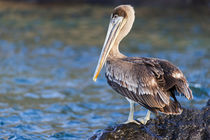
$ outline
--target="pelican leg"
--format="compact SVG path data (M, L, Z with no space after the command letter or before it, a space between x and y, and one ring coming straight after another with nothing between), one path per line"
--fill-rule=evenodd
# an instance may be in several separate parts
M129 99L129 98L126 97L127 101L128 100L130 104L130 110L129 114L128 119L125 123L124 121L124 124L131 123L131 122L135 123L139 125L140 123L133 119L134 113L134 104L135 102L134 101Z
M141 122L141 123L145 125L146 124L149 119L150 121L150 117L151 111L148 110L146 115L145 118L138 118L137 120Z

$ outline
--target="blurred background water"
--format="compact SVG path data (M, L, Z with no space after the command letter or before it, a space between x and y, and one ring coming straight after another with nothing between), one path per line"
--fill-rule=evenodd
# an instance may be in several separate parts
M123 122L127 119L129 111L129 104L123 97L113 91L108 85L104 76L102 71L96 84L92 80L93 74L104 40L109 21L110 13L114 6L87 5L69 5L65 6L25 4L21 3L10 3L0 2L0 108L0 139L7 139L86 139L98 130L110 125ZM210 27L209 8L204 7L194 8L166 8L142 6L138 8L134 6L136 11L136 19L132 31L121 43L120 48L123 53L129 56L136 56L157 57L166 59L178 66L183 72L187 78L193 91L194 98L191 102L180 97L179 98L183 107L188 108L202 108L209 98L210 86ZM134 115L137 117L145 115L145 110L139 106L136 106L137 111Z

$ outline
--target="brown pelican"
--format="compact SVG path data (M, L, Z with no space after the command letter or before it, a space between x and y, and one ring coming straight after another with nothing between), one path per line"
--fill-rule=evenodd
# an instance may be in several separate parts
M93 78L94 82L96 80L104 64L105 64L106 70L105 76L106 76L109 85L117 92L126 98L130 103L130 111L128 119L126 123L132 122L139 123L133 119L134 107L134 103L137 103L149 110L145 118L138 119L141 123L145 124L150 118L150 111L156 113L161 112L168 115L177 115L182 113L181 105L177 100L175 96L178 95L183 95L189 100L193 98L192 92L190 89L186 79L182 72L178 68L168 61L166 60L156 58L134 57L128 57L124 55L119 51L118 47L121 40L128 34L132 27L135 17L135 13L133 7L129 5L121 5L116 7L111 15L110 23L103 47Z

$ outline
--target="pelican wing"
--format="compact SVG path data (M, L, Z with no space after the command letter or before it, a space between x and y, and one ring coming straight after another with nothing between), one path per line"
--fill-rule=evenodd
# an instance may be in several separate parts
M175 91L181 92L183 94L187 97L190 97L190 91L184 77L180 79L172 77L174 72L181 72L180 70L167 61L162 60L158 59L144 58L127 58L120 61L119 60L115 61L108 61L106 68L106 75L108 82L112 87L115 90L122 95L131 99L145 107L153 111L158 108L162 108L170 104L170 96L175 97L171 94L175 93L170 91L174 86L176 87ZM180 85L181 83L184 85ZM180 84L176 84L179 83L180 81Z
M166 60L157 59L158 62L162 68L164 72L164 76L163 74L165 80L164 89L167 90L174 90L174 94L179 94L184 95L187 99L191 100L193 97L192 92L189 87L188 83L185 77L181 71L175 66L168 61Z

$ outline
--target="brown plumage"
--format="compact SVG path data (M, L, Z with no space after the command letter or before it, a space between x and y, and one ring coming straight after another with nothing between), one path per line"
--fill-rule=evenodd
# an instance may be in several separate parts
M107 58L106 69L106 77L109 84L112 88L123 96L127 97L132 100L138 103L151 111L157 113L158 111L162 112L166 114L180 114L182 111L181 107L175 96L179 94L183 95L189 99L192 99L192 93L182 72L175 66L168 61L155 58L133 57L126 57L124 58L116 59L112 59ZM175 77L178 75L180 77Z
M166 60L156 58L134 57L128 57L122 54L118 49L120 41L128 34L132 27L135 17L135 13L133 8L129 5L123 5L116 7L111 15L111 19L108 30L107 34L97 67L94 75L93 80L96 81L100 71L105 63L106 65L106 71L105 75L110 86L118 93L127 98L130 103L130 112L129 117L127 122L134 122L133 117L133 113L134 111L133 106L134 102L138 103L149 110L155 113L160 112L167 114L172 114L176 115L181 113L182 111L180 103L176 100L176 95L183 95L189 100L193 98L193 96L186 79L182 72L173 64ZM145 124L149 118L150 112L142 122Z

